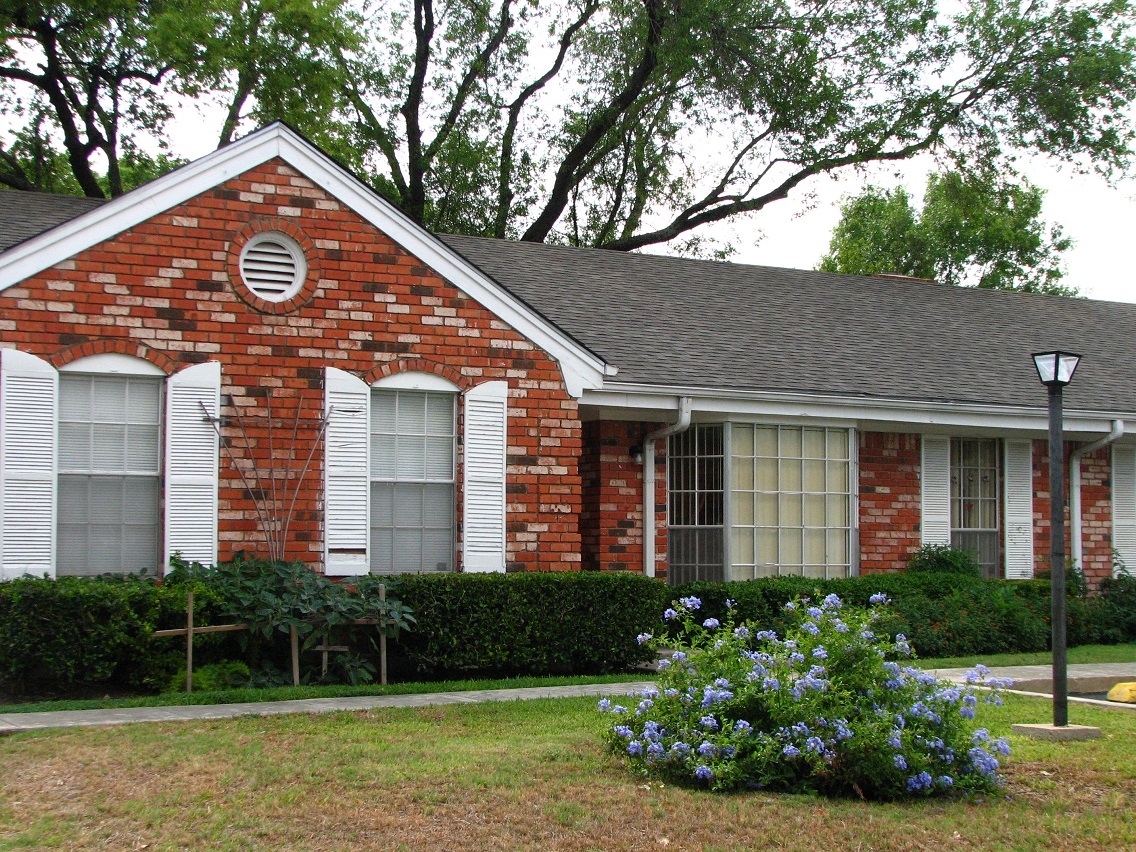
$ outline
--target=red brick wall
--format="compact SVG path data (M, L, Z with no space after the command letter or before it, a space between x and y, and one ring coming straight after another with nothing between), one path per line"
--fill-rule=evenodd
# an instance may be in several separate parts
M642 445L642 437L662 424L622 421L592 421L584 425L584 454L581 466L584 489L584 514L581 522L584 566L591 569L643 571L643 537L642 514L643 466L634 462L630 454L631 446ZM658 441L656 445L656 577L666 578L666 441Z
M1082 570L1089 587L1094 587L1112 574L1111 448L1106 446L1084 457L1081 462L1081 506L1083 561ZM1036 574L1048 575L1051 565L1049 447L1047 440L1033 440L1033 456L1034 561ZM1066 558L1071 561L1072 549L1071 504L1070 500L1068 454L1079 445L1067 442L1064 470L1066 493Z
M327 193L280 161L273 160L0 293L0 346L19 348L59 365L99 350L143 356L170 372L186 364L219 359L223 372L223 415L240 418L224 428L225 442L242 467L261 470L263 489L269 491L268 468L276 466L278 491L295 478L315 438L322 405L322 368L334 365L370 381L401 370L423 370L445 376L465 389L484 381L505 379L510 387L507 562L512 569L575 569L579 567L581 490L578 462L582 443L577 401L566 394L559 369L547 354L441 278ZM282 228L293 234L308 250L310 281L295 306L277 306L239 295L233 271L234 245L257 228ZM220 557L239 549L265 552L255 506L223 449L220 500ZM298 497L287 555L317 564L322 558L321 452L317 449ZM298 442L290 441L295 413L301 416ZM267 417L271 406L275 426L270 436ZM455 517L461 518L461 480Z
M915 434L859 432L859 471L860 570L863 574L904 570L911 555L920 547L921 527L921 436Z

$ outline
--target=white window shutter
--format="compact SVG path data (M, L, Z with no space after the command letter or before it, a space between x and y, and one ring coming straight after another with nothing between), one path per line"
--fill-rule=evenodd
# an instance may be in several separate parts
M55 576L55 547L58 373L51 364L33 355L13 349L0 350L0 579L16 579L24 574Z
M325 434L324 492L325 510L325 573L334 576L359 576L369 573L370 505L370 386L355 376L338 368L326 367L325 372L325 416L329 417Z
M1028 440L1005 440L1004 445L1004 512L1005 534L1005 579L1031 579L1034 572L1032 463L1032 442Z
M505 537L507 418L508 383L504 381L490 381L477 386L466 393L464 422L463 565L466 572L503 572L505 568Z
M213 419L220 417L221 365L216 360L186 367L169 378L166 385L165 462L165 569L168 570L170 558L175 554L188 561L211 565L217 562L219 437Z
M951 545L950 497L950 437L922 436L921 496L921 544L926 545Z
M1113 547L1118 553L1123 563L1130 572L1136 573L1136 447L1114 445L1112 452L1112 469Z

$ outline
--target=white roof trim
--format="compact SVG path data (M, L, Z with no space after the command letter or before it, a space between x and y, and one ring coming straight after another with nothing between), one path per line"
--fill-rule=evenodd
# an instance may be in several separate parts
M284 125L276 122L183 167L24 242L0 255L0 287L1 291L204 192L277 156L378 228L406 250L524 336L541 347L559 363L569 393L578 398L587 388L598 388L609 371L608 365L495 283L491 279Z
M889 427L904 426L912 431L948 433L958 429L996 429L1002 432L1047 433L1048 413L1045 407L953 403L921 400L866 398L851 399L835 395L727 390L711 388L635 385L631 383L585 391L580 405L601 409L601 417L617 416L622 409L644 419L666 419L677 407L677 399L685 395L693 399L694 419L724 419L757 419L794 422L820 419L864 428L885 430ZM1134 413L1075 410L1064 411L1064 429L1067 434L1108 432L1114 419L1133 420Z

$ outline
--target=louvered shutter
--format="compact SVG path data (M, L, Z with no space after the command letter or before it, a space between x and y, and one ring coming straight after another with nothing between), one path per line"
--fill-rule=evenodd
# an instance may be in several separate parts
M1004 513L1005 535L1005 578L1010 579L1030 579L1034 575L1032 466L1032 442L1028 440L1005 440L1004 445Z
M926 436L922 438L921 504L921 544L949 545L951 541L950 506L950 438Z
M24 574L55 576L55 539L58 373L49 363L27 353L11 349L0 350L0 579L13 579Z
M371 390L366 383L348 372L328 366L325 370L325 415L329 417L325 437L325 573L336 576L354 576L367 574L369 570L370 509L369 412Z
M1112 461L1113 547L1118 553L1124 565L1132 572L1136 573L1136 447L1113 445Z
M464 570L468 572L503 572L505 568L505 498L507 430L507 381L492 381L477 386L465 394L464 440L464 511L462 536Z
M167 380L166 408L165 501L165 565L168 570L170 558L176 553L186 560L213 566L217 560L219 438L212 419L220 416L221 365L215 360L187 367Z

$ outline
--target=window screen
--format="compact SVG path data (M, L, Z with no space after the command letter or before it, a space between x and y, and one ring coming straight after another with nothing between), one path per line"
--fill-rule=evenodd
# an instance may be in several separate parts
M953 548L970 551L974 555L987 577L1000 576L999 531L1000 487L999 443L997 439L954 438L951 442L951 543Z
M672 584L698 580L721 581L724 577L724 491L723 487L724 441L723 427L718 424L692 427L671 437L668 446L668 579Z
M455 442L455 397L454 393L377 389L372 392L370 435L371 445L371 572L381 574L416 573L453 570L454 558Z
M62 373L60 378L59 424L58 575L81 575L152 570L159 564L160 492L161 379L151 377Z

